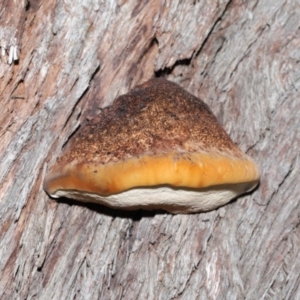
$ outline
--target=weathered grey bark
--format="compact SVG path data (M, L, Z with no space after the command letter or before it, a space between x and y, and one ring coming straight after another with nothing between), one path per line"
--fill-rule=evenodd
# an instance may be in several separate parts
M6 63L9 47L0 62L0 96L2 115L0 122L0 299L300 299L300 231L299 185L300 107L300 36L299 31L300 1L270 0L250 1L234 0L167 1L136 1L58 0L21 2L4 0L0 6L1 42L5 41L8 47L16 43L20 48L19 62L10 66ZM83 206L73 202L58 203L50 199L43 191L42 184L47 167L53 163L73 132L86 117L112 102L114 98L155 75L163 76L179 84L208 103L233 140L257 162L262 172L261 183L257 191L213 212L190 215L176 215L140 212L124 213L93 205Z

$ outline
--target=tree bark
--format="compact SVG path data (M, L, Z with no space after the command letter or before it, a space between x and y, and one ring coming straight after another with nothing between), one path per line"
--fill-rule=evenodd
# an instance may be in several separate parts
M299 206L300 86L300 36L299 32L300 2L281 0L252 0L148 1L119 0L107 1L85 0L13 1L3 0L0 6L0 96L2 115L0 122L0 299L300 299L300 257ZM42 187L43 179L49 166L53 164L76 129L89 118L98 113L118 96L154 76L166 78L177 83L206 102L234 141L257 162L261 170L261 183L254 192L212 212L187 215L173 215L163 212L123 212L95 205L83 205L70 201L54 201L45 194ZM18 57L9 57L11 49L18 49Z

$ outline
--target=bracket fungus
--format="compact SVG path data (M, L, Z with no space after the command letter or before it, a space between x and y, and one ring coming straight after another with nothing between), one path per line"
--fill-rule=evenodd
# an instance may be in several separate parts
M232 141L221 126L206 104L177 85L164 79L152 79L129 92L117 98L111 106L104 108L100 115L82 127L48 173L44 182L44 190L54 198L65 197L87 202L94 202L121 209L162 209L172 213L187 213L212 210L227 203L241 194L253 190L259 180L259 171L254 161L240 150Z

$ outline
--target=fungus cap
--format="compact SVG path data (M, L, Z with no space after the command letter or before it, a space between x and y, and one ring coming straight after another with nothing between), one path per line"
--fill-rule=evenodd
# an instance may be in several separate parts
M127 209L163 209L173 213L187 213L211 210L225 204L242 193L252 190L259 182L259 171L253 160L239 149L231 140L205 103L184 90L176 84L163 79L153 79L137 87L125 95L118 97L111 106L104 108L100 115L82 127L62 155L48 172L44 182L44 188L49 195L55 198L65 197L87 202L97 202L111 207Z

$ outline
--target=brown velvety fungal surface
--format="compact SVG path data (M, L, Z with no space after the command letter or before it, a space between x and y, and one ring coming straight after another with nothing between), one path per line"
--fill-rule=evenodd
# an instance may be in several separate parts
M203 151L207 152L212 151L222 152L241 157L243 155L219 124L207 105L199 99L189 93L176 84L164 79L152 79L134 89L128 93L117 98L111 106L105 108L100 116L82 128L69 148L68 153L60 158L61 162L70 162L83 156L87 162L110 163L147 154L151 155L174 150L183 153L187 153Z

